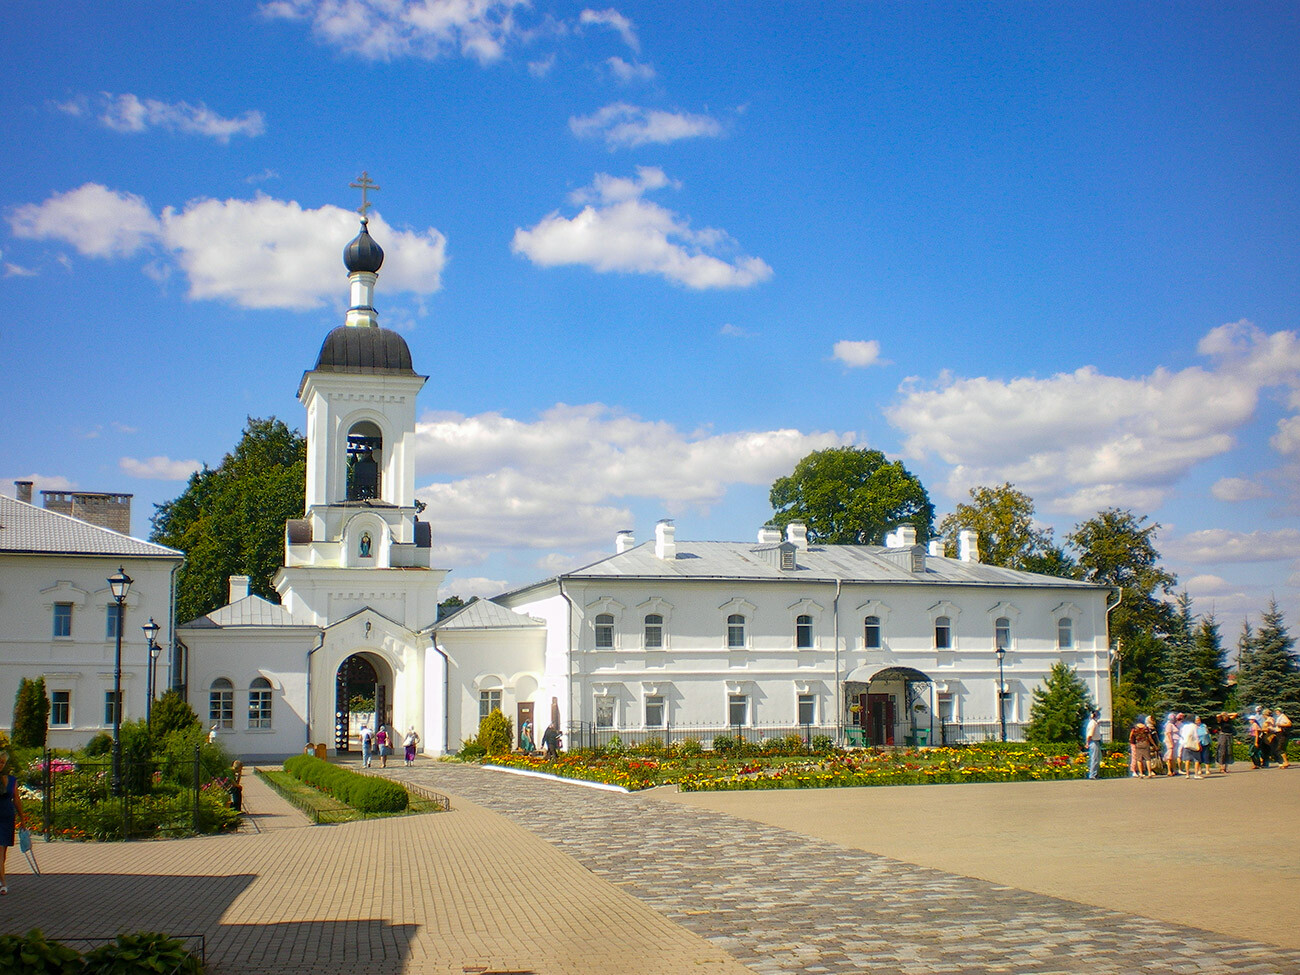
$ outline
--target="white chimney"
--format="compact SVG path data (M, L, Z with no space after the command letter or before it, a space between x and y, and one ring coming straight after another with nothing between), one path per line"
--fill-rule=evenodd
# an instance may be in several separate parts
M897 547L910 547L916 544L916 529L914 525L910 524L903 524L898 526L894 535Z
M799 551L806 551L808 548L807 527L804 522L795 521L787 524L786 529L786 540L795 545Z
M960 531L958 544L959 552L959 559L964 562L980 562L980 557L978 543L978 532L967 529Z
M621 530L616 533L615 542L615 554L622 554L635 546L634 532L631 530Z
M769 524L760 528L758 534L758 543L766 545L779 544L782 539L781 531L777 526Z
M931 539L928 546L928 552L931 557L944 557L944 543L942 539Z
M655 534L655 556L662 560L674 560L676 556L675 535L675 525L671 519L663 519L656 523Z
M248 596L250 592L250 578L246 575L231 575L229 578L229 597L228 602L232 604L239 600Z

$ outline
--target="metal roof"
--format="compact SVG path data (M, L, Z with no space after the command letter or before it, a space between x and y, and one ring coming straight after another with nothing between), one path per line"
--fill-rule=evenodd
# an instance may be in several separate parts
M250 594L212 612L182 625L181 629L197 629L260 626L271 627L294 626L311 626L312 624L296 618L282 606L254 594Z
M0 496L0 552L170 559L180 561L185 555L180 551L119 533L64 514L48 510L5 496Z
M546 626L544 621L516 612L487 599L476 599L430 627L430 631L473 629L531 628Z

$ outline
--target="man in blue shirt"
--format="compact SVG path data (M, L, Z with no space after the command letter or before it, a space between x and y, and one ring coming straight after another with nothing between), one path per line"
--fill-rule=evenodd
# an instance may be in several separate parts
M1085 729L1084 735L1088 756L1087 779L1099 779L1101 752L1100 710L1093 709L1090 713Z

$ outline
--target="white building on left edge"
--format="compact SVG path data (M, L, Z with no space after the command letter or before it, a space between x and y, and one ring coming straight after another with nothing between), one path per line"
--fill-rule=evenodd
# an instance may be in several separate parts
M179 675L168 649L172 646L173 579L183 560L183 553L30 503L30 483L18 482L19 499L0 496L0 694L0 726L10 726L14 699L21 679L43 677L51 705L48 745L58 748L79 748L98 732L111 730L118 617L107 579L121 568L133 581L125 602L122 622L122 719L132 720L146 716L150 655L141 627L152 619L161 627L155 641L164 648L155 662L154 680L158 695Z

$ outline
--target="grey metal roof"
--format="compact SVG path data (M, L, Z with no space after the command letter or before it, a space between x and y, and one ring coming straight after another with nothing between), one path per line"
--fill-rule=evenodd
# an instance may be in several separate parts
M198 629L259 626L265 627L308 626L313 624L295 618L282 606L256 595L251 594L199 618L182 625L180 629Z
M546 626L544 621L516 612L487 599L476 599L432 626L428 630L433 631L472 629L533 628Z
M404 337L396 332L381 327L361 325L355 326L343 325L335 328L328 334L323 344L314 371L342 373L415 376L411 355Z
M711 579L745 581L839 581L854 583L960 584L992 586L1104 589L1108 587L1080 581L1020 571L982 564L926 554L924 573L911 572L911 549L861 545L810 545L808 549L796 552L796 569L782 570L763 554L773 547L754 543L677 541L675 559L665 560L656 557L652 540L628 550L546 581L575 579ZM512 595L546 583L538 583L501 595Z
M361 228L358 234L344 249L344 264L349 272L378 272L383 263L384 255L382 249L368 232L368 220L363 217L361 221Z
M0 552L173 559L179 561L185 557L183 552L116 532L61 513L51 511L5 496L0 496Z

